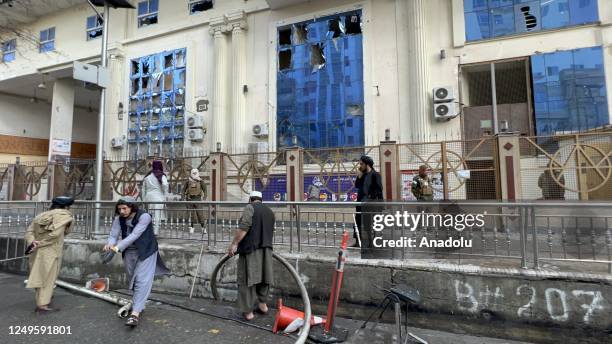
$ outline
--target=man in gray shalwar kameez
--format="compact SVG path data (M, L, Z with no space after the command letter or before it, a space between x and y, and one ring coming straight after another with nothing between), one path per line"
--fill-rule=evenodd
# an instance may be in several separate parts
M254 318L253 310L262 314L267 314L268 308L266 303L269 292L269 287L273 280L272 251L272 246L275 218L274 214L270 208L262 203L262 193L254 190L250 195L249 203L243 210L238 229L227 253L232 256L238 253L239 257L237 268L238 298L238 307L247 321ZM254 308L256 301L258 305Z
M132 311L126 322L127 326L137 326L140 313L144 310L146 301L151 291L154 277L168 274L169 270L165 266L158 252L158 245L153 228L151 215L139 209L134 200L130 198L125 198L118 201L115 211L117 215L113 222L109 238L103 250L111 253L110 258L104 261L110 261L113 252L122 254L128 278L128 288L133 291L133 300Z

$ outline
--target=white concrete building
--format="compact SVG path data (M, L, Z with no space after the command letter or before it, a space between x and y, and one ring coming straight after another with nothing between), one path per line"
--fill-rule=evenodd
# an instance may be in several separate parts
M133 1L134 10L111 9L109 48L111 80L107 98L105 149L107 158L138 155L205 154L219 146L225 152L247 152L250 143L260 143L258 150L273 150L296 143L309 148L375 145L389 132L391 139L401 143L476 137L494 133L493 112L499 117L497 126L531 135L551 133L560 130L583 130L609 124L612 107L612 1L602 0L312 0L222 0L204 1L182 0ZM72 142L72 155L91 156L96 139L99 92L71 79L73 61L99 64L101 44L95 13L85 0L15 0L0 2L0 39L3 51L0 78L0 162L13 161L16 154L25 159L45 159L55 154L68 154ZM435 120L432 89L449 86L452 94L449 120ZM33 146L51 140L48 154ZM123 145L113 148L110 139L126 137ZM254 135L253 126L263 123L261 135Z

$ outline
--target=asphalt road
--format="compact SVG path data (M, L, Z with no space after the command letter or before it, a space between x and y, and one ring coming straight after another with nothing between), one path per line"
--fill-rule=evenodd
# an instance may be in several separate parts
M72 293L58 287L55 291L53 303L61 311L45 315L35 315L34 291L24 288L24 277L0 272L0 343L19 343L38 344L73 343L102 344L125 343L135 344L178 343L182 344L199 343L229 344L250 343L258 344L279 343L294 343L292 338L272 334L270 330L274 320L274 310L270 315L258 317L253 323L268 330L257 329L231 320L224 320L160 302L149 302L138 327L133 329L125 326L124 321L116 316L117 306L97 299ZM395 343L392 327L388 324L382 324L373 330L357 330L361 322L345 319L338 319L337 324L349 330L350 336L346 343L358 343L377 344ZM422 338L433 344L519 344L519 342L490 338L462 335L438 331L411 328L410 330ZM190 300L186 297L154 294L154 298L177 305L227 318L240 319L231 304L219 304L210 300L200 299ZM71 334L18 334L11 334L11 325L14 333L17 326L63 326L66 330L69 325Z

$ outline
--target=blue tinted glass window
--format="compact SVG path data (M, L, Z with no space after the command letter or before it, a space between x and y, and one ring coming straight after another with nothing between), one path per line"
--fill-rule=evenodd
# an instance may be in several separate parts
M544 55L546 70L547 79L549 82L554 81L560 81L561 75L565 78L572 77L573 75L573 60L571 51L565 51L549 54Z
M39 52L46 52L55 50L54 40L55 38L55 28L50 28L40 32L40 39Z
M158 0L149 0L149 12L157 12L158 10Z
M489 8L494 8L499 7L510 6L514 5L513 0L489 0Z
M138 4L138 15L148 14L148 1L143 1Z
M542 28L547 29L558 28L568 26L570 21L569 9L569 5L568 0L549 0L547 1L542 1L541 6Z
M470 12L482 10L486 10L487 8L487 0L464 0L464 11L466 12Z
M569 0L570 20L570 25L578 25L588 23L592 23L598 21L598 9L597 0Z
M40 32L40 40L41 42L46 41L47 41L48 33L48 31L46 30L44 30Z
M6 42L2 44L2 61L5 62L9 62L15 60L16 50L16 41L17 40L13 39L11 40Z
M487 11L481 11L479 12L473 12L465 14L466 29L466 37L468 41L478 40L483 39L490 38L491 36L489 19L489 15Z
M492 36L495 37L502 36L514 33L515 29L514 12L514 7L504 7L500 8L491 9Z
M536 114L536 126L538 134L553 133L560 130L586 130L604 125L609 123L607 92L603 62L603 52L601 47L594 47L553 53L536 56L532 56L531 61L534 95L534 107ZM546 77L541 76L543 67L546 72Z

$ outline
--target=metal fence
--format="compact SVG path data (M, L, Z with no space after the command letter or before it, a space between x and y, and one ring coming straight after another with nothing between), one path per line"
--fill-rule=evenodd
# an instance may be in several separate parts
M384 250L382 257L388 259L410 260L421 259L463 264L499 267L547 268L547 264L555 264L555 269L612 273L612 203L552 202L519 203L445 202L399 202L377 203L375 207L360 203L294 202L266 202L275 213L274 246L292 252L308 252L333 255L335 250L325 250L339 247L344 230L352 233L356 217L378 214L408 214L455 215L482 214L484 226L463 229L461 236L472 243L469 247L439 250L400 247ZM232 239L245 204L240 202L165 202L163 210L152 210L151 204L143 204L152 214L159 239L181 242L199 242L211 247L227 245ZM49 207L47 202L0 202L0 262L22 257L23 235L28 225L37 214ZM71 237L85 239L99 239L108 237L114 218L114 202L100 202L102 219L100 228L93 229L96 202L78 201L72 208L76 223ZM425 231L415 231L393 224L386 227L382 235L385 239L396 240L403 238L412 238L418 242L424 237L446 240L449 236L449 228L440 224L427 227ZM357 214L355 206L361 206L363 210Z

